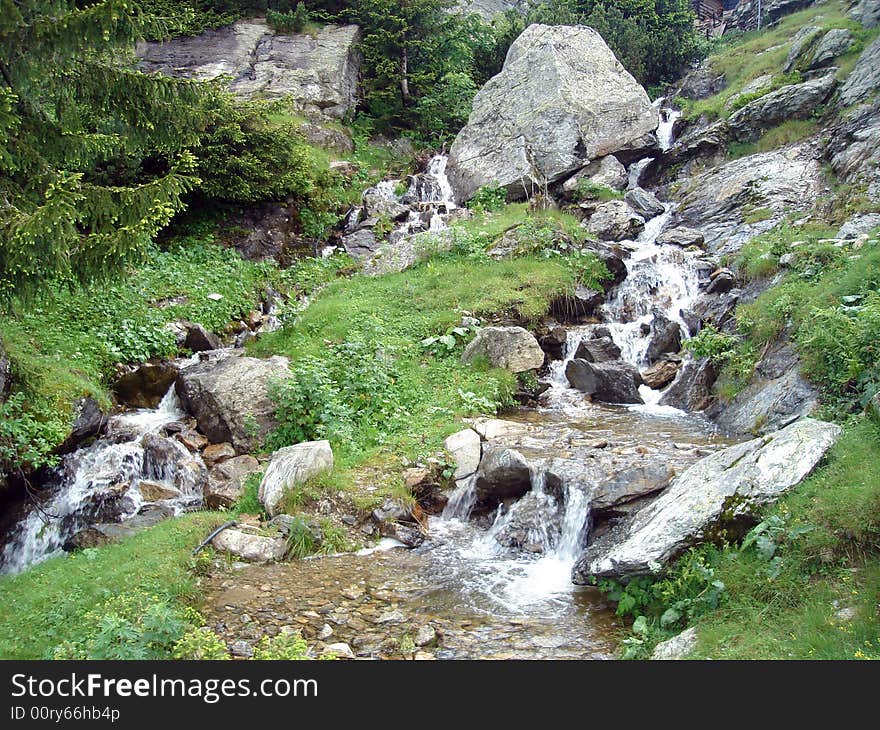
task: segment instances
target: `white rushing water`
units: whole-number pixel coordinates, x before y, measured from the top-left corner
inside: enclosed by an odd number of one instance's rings
[[[468,521],[476,500],[473,477],[455,491],[442,516],[431,520],[431,532],[442,560],[465,566],[459,578],[477,603],[481,601],[516,614],[550,612],[571,603],[573,593],[581,589],[571,584],[571,570],[584,547],[591,520],[589,493],[583,489],[564,486],[561,500],[546,491],[546,477],[539,471],[533,471],[531,492],[508,508],[500,505],[490,528],[481,530]],[[651,339],[651,324],[659,313],[680,326],[683,340],[689,335],[681,311],[690,308],[700,293],[698,255],[672,245],[658,245],[657,239],[674,214],[674,207],[667,203],[665,213],[648,221],[638,240],[621,244],[632,252],[626,262],[629,276],[614,290],[601,311],[601,323],[568,327],[564,358],[551,363],[549,378],[551,387],[544,397],[544,411],[574,420],[588,412],[595,417],[595,406],[570,386],[564,372],[582,340],[592,337],[596,327],[607,327],[624,360],[643,370],[648,364],[646,355]],[[531,555],[506,548],[499,540],[524,509],[532,510],[542,518],[530,521],[527,539],[535,554]],[[657,405],[663,393],[644,386],[640,390],[646,405],[626,407],[643,418],[674,417],[677,422],[689,423],[687,415],[676,409]],[[674,145],[674,126],[681,113],[663,106],[664,98],[654,103],[662,115],[658,136],[664,152]],[[637,187],[651,157],[630,165],[629,188]]]
[[[661,150],[665,152],[671,149],[675,141],[674,132],[675,125],[682,115],[681,111],[669,106],[664,106],[667,100],[664,96],[653,102],[654,107],[658,110],[660,117],[660,123],[657,130],[657,136]]]
[[[182,502],[199,497],[193,480],[181,479],[171,463],[145,464],[144,436],[159,434],[165,426],[185,418],[185,414],[172,386],[157,408],[130,412],[111,418],[108,424],[106,438],[63,458],[61,483],[48,500],[31,509],[23,521],[18,524],[0,556],[0,571],[17,573],[32,565],[61,553],[64,543],[77,532],[100,519],[110,502],[118,512],[118,519],[134,516],[145,502],[137,486],[142,479],[180,488]],[[179,450],[182,457],[189,458],[189,453],[181,443],[168,439],[168,447]]]

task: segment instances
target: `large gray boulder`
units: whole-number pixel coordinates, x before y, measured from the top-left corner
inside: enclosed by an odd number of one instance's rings
[[[275,417],[275,405],[268,395],[267,388],[270,379],[291,377],[287,358],[275,356],[267,360],[232,356],[198,363],[182,370],[176,384],[177,392],[187,409],[197,419],[199,430],[213,443],[229,442],[242,454],[259,447],[265,437],[277,424]]]
[[[639,187],[635,187],[627,192],[625,196],[626,203],[639,215],[643,217],[646,221],[665,213],[665,205],[659,201],[654,194]]]
[[[462,357],[463,362],[471,362],[483,356],[494,367],[502,368],[517,373],[538,369],[543,366],[545,355],[536,338],[522,327],[510,326],[506,327],[486,327],[481,329],[474,340],[466,347]]]
[[[573,582],[585,585],[593,576],[625,579],[648,574],[677,556],[687,547],[699,541],[724,517],[733,518],[753,513],[758,507],[779,498],[809,475],[840,436],[840,426],[811,419],[803,419],[772,435],[736,445],[702,459],[681,474],[655,502],[637,513],[627,524],[598,540],[588,548],[573,569]]]
[[[880,86],[880,37],[878,37],[864,50],[855,67],[849,75],[840,90],[840,101],[846,107],[866,100],[877,93]]]
[[[334,465],[334,457],[329,441],[307,442],[288,447],[275,452],[260,484],[258,497],[270,516],[275,516],[281,506],[285,494],[297,486],[332,470]]]
[[[811,116],[818,107],[828,99],[837,84],[834,74],[829,73],[819,78],[802,83],[784,86],[749,103],[731,115],[727,123],[735,138],[740,141],[749,141],[760,137],[763,131],[790,119],[803,119]]]
[[[341,118],[356,106],[359,73],[362,60],[358,47],[362,34],[357,26],[326,26],[314,34],[285,35],[276,33],[261,19],[249,19],[193,37],[181,37],[168,42],[139,44],[137,51],[143,70],[179,77],[207,80],[223,75],[232,77],[230,88],[235,94],[248,98],[289,98],[305,111],[319,112],[327,116]]]
[[[531,25],[511,46],[502,71],[488,82],[476,96],[469,121],[451,147],[448,174],[458,201],[467,201],[481,186],[493,184],[505,186],[513,197],[523,197],[578,170],[591,161],[624,149],[645,146],[659,124],[658,113],[652,106],[645,91],[623,67],[597,32],[585,26],[559,26]]]
[[[226,529],[213,539],[212,546],[218,551],[227,553],[248,562],[259,563],[275,562],[283,558],[286,551],[286,541],[279,537],[263,536],[236,529]]]
[[[685,658],[696,648],[698,641],[698,635],[696,629],[692,627],[665,641],[658,644],[655,648],[651,656],[651,660],[680,660]]]
[[[592,162],[564,182],[562,186],[563,192],[573,197],[586,183],[614,190],[624,190],[628,182],[627,169],[612,154]]]

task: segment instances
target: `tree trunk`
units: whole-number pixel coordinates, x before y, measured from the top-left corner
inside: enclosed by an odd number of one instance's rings
[[[400,82],[402,101],[405,107],[410,105],[411,96],[410,93],[408,77],[408,54],[406,42],[406,38],[404,38],[401,65],[401,78]]]

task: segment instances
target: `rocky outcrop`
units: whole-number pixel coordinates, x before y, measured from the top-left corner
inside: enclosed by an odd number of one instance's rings
[[[803,119],[812,115],[818,107],[828,99],[837,84],[834,74],[830,73],[803,83],[784,86],[751,102],[732,114],[728,121],[728,125],[735,138],[740,141],[750,141],[758,138],[765,130],[792,119]]]
[[[177,392],[186,407],[197,419],[199,430],[213,443],[230,442],[241,454],[254,450],[277,424],[275,420],[275,405],[268,396],[267,388],[269,380],[290,377],[289,362],[285,357],[275,357],[265,360],[246,357],[230,356],[198,363],[182,370],[176,384]]]
[[[811,412],[818,404],[819,394],[816,388],[799,374],[800,364],[798,356],[792,344],[783,343],[772,348],[756,367],[754,375],[748,385],[728,403],[715,405],[707,412],[707,416],[718,424],[719,428],[728,433],[740,435],[757,435],[772,432]]]
[[[232,77],[231,89],[235,94],[249,98],[290,98],[302,110],[340,118],[356,106],[359,74],[362,59],[357,47],[362,37],[358,26],[326,26],[314,34],[287,35],[274,33],[262,19],[248,19],[193,37],[181,37],[165,43],[147,43],[139,45],[137,50],[143,70],[179,77],[207,80],[227,75]]]
[[[183,321],[180,324],[183,328],[185,332],[184,347],[193,353],[204,352],[219,349],[221,345],[219,337],[215,334],[207,330],[202,324]]]
[[[541,368],[544,363],[544,353],[535,337],[522,327],[485,327],[480,330],[474,340],[466,347],[462,357],[463,362],[469,363],[481,357],[486,359],[492,366],[518,373]]]
[[[448,174],[459,203],[468,200],[481,186],[493,184],[505,186],[513,198],[526,197],[534,190],[563,179],[592,161],[628,147],[644,145],[644,138],[655,133],[659,118],[645,91],[621,65],[597,32],[587,27],[532,25],[511,46],[502,71],[487,83],[476,96],[469,121],[451,147]]]
[[[676,223],[700,230],[704,234],[707,250],[716,256],[736,254],[747,241],[774,226],[791,210],[803,210],[813,204],[825,188],[821,164],[812,145],[806,143],[789,148],[752,155],[724,163],[702,174],[684,176],[678,180],[680,205],[675,217]],[[766,213],[761,220],[746,224],[747,213],[758,210]]]
[[[866,28],[873,28],[880,25],[880,4],[876,3],[876,0],[850,0],[850,8],[847,14]]]
[[[608,362],[592,363],[582,359],[574,359],[567,364],[565,373],[570,385],[574,388],[589,395],[595,400],[615,404],[640,404],[644,402],[639,393],[638,389],[642,382],[641,376],[635,367],[622,360]]]
[[[830,131],[826,154],[835,173],[843,182],[865,186],[869,197],[876,203],[880,203],[880,102],[876,102],[871,106],[865,105],[858,107],[846,115],[843,120]]]
[[[783,71],[787,74],[793,72],[798,65],[801,59],[813,46],[819,37],[821,30],[818,26],[812,25],[801,27],[792,39],[791,45],[785,62],[783,66]]]
[[[727,18],[727,28],[725,32],[734,31],[754,31],[758,25],[758,12],[761,12],[762,27],[770,26],[783,17],[813,5],[818,0],[741,0]]]
[[[722,91],[726,87],[727,83],[724,75],[716,73],[708,62],[704,60],[686,75],[679,88],[678,94],[686,99],[697,100],[706,99]]]
[[[329,441],[318,441],[298,444],[275,452],[262,480],[259,489],[259,499],[270,516],[277,515],[285,495],[289,490],[333,469],[334,457]]]
[[[678,555],[687,547],[709,536],[711,529],[720,522],[751,514],[760,506],[777,499],[809,475],[842,433],[839,426],[810,419],[803,419],[772,435],[733,446],[702,459],[674,480],[671,486],[652,504],[635,514],[628,523],[597,540],[587,549],[573,570],[573,582],[584,585],[593,577],[629,578],[650,573]]]
[[[817,44],[809,64],[809,70],[814,70],[828,66],[838,57],[847,53],[855,43],[855,39],[849,29],[836,28],[828,31]]]
[[[880,85],[880,37],[878,37],[864,50],[855,67],[849,75],[840,90],[840,100],[844,107],[868,100],[871,96],[876,94]]]
[[[675,381],[660,401],[660,405],[673,407],[688,412],[696,412],[701,411],[709,407],[713,401],[712,388],[717,377],[717,370],[709,358],[699,361],[686,363],[679,372]]]
[[[260,463],[250,454],[222,461],[211,468],[204,494],[206,506],[210,509],[230,509],[237,503],[244,493],[246,480],[250,474],[257,472],[261,469]]]
[[[634,212],[624,200],[612,200],[598,206],[589,221],[588,230],[603,241],[613,241],[634,240],[645,227],[645,220]]]

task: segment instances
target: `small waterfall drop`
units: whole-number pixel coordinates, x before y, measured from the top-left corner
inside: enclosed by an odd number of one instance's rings
[[[681,111],[670,106],[666,106],[667,98],[662,96],[653,103],[654,107],[659,110],[660,118],[660,123],[657,130],[657,135],[659,144],[662,151],[667,151],[671,149],[674,144],[675,138],[675,125],[682,115]]]
[[[31,508],[28,514],[16,527],[0,556],[0,572],[18,573],[30,566],[61,553],[64,545],[74,534],[91,524],[102,521],[121,521],[135,515],[145,503],[138,486],[141,480],[148,480],[180,489],[179,506],[201,499],[200,489],[191,473],[178,473],[175,460],[149,459],[143,443],[146,437],[158,435],[165,426],[186,418],[173,386],[156,408],[134,411],[110,418],[106,437],[65,457],[61,467],[61,482],[49,499]],[[162,442],[182,459],[192,458],[183,445],[174,440],[168,439]]]

